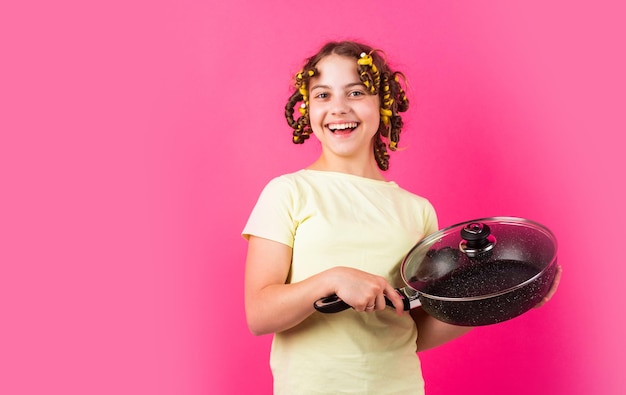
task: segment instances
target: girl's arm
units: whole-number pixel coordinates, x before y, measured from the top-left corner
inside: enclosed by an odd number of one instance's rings
[[[289,271],[292,255],[292,249],[287,245],[258,237],[250,236],[248,242],[248,252],[246,261],[245,280],[245,307],[247,320],[250,331],[256,335],[276,332],[290,328],[302,321],[314,312],[312,299],[316,296],[323,297],[322,293],[327,292],[327,286],[319,275],[297,284],[285,284]]]
[[[429,315],[421,308],[415,308],[410,311],[411,316],[415,322],[418,329],[417,350],[419,352],[434,348],[457,338],[465,334],[470,331],[473,327],[451,325],[438,320]]]
[[[250,331],[257,335],[279,332],[293,327],[301,322],[314,312],[313,302],[323,297],[336,294],[357,311],[365,311],[365,307],[376,302],[376,310],[385,309],[385,294],[393,302],[399,314],[401,314],[403,305],[402,298],[384,278],[355,269],[344,267],[338,267],[324,271],[297,283],[285,284],[291,265],[292,249],[287,245],[259,237],[249,236],[245,276],[245,301],[246,317]]]

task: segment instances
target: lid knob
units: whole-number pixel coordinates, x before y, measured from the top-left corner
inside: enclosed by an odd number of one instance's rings
[[[470,257],[474,257],[479,254],[488,251],[492,249],[496,241],[495,237],[491,235],[491,231],[488,225],[482,223],[474,222],[466,225],[460,232],[463,239],[460,243],[460,250],[467,254]]]

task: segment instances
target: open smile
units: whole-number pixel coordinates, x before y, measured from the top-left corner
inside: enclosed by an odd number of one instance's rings
[[[355,122],[345,122],[341,123],[337,123],[327,124],[326,127],[334,134],[348,134],[355,130],[359,125],[359,123]]]

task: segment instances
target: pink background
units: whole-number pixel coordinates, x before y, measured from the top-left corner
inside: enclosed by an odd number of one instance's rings
[[[0,318],[0,394],[270,394],[271,377],[267,363],[271,336],[252,337],[244,321],[242,279],[246,244],[239,234],[263,185],[273,176],[305,167],[319,152],[316,141],[294,147],[282,115],[291,76],[319,45],[330,38],[358,38],[384,48],[392,61],[410,80],[411,107],[401,145],[407,149],[392,156],[390,177],[406,188],[430,199],[438,210],[441,226],[490,215],[512,215],[534,219],[553,229],[560,242],[559,258],[565,270],[560,291],[548,305],[511,321],[473,331],[465,337],[422,355],[429,394],[621,394],[625,392],[624,254],[625,106],[624,8],[619,1],[345,1],[289,2],[167,0],[145,1],[24,1],[0,5]]]

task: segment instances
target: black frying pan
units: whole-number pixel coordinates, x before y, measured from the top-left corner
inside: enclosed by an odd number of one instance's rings
[[[491,217],[460,223],[441,230],[425,238],[412,248],[403,260],[401,268],[405,287],[396,289],[404,299],[404,310],[420,307],[435,318],[451,324],[465,326],[483,326],[505,321],[521,315],[539,303],[548,292],[556,275],[557,243],[551,231],[539,223],[522,218],[506,217]],[[314,308],[323,313],[336,313],[351,307],[334,294],[314,302]],[[386,304],[393,306],[388,299]]]

